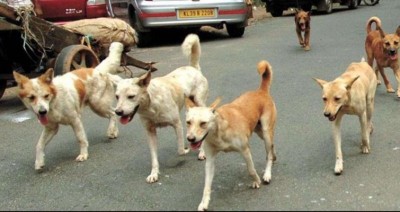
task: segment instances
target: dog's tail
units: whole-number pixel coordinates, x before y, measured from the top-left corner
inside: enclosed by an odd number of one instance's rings
[[[372,30],[372,23],[375,23],[376,27],[376,30],[378,30],[383,38],[385,33],[384,33],[382,28],[381,21],[378,17],[374,16],[372,17],[367,21],[366,28],[367,34],[369,34]]]
[[[181,46],[182,48],[183,54],[188,57],[189,57],[190,61],[190,66],[192,66],[199,70],[200,70],[200,64],[199,64],[201,52],[200,40],[197,34],[190,34],[188,35],[187,35],[184,41]]]
[[[268,61],[264,60],[263,60],[259,62],[257,66],[258,73],[262,76],[262,79],[261,84],[259,89],[265,91],[269,93],[270,86],[272,81],[273,73],[272,68]]]
[[[98,65],[95,68],[95,73],[108,74],[106,73],[114,74],[118,73],[118,71],[121,65],[121,58],[124,47],[122,43],[118,42],[112,42],[109,48],[109,53],[107,57]]]

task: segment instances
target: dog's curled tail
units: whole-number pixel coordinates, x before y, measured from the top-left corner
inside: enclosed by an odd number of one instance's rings
[[[188,57],[189,57],[190,61],[190,66],[192,66],[199,70],[200,70],[200,64],[199,64],[201,52],[200,40],[197,34],[190,34],[188,35],[187,35],[184,41],[181,46],[182,48],[183,54]]]
[[[368,22],[367,20],[366,29],[368,35],[372,30],[372,23],[375,23],[376,27],[376,31],[377,30],[380,32],[381,36],[384,36],[385,33],[383,32],[381,24],[381,20],[378,17],[374,16],[370,18],[369,18]]]
[[[95,68],[95,72],[103,74],[108,74],[106,73],[114,74],[118,73],[118,71],[121,65],[121,58],[124,47],[122,43],[118,42],[112,42],[110,45],[109,49],[109,53],[107,57],[98,65]]]
[[[273,73],[272,68],[268,61],[264,60],[263,60],[259,62],[257,66],[258,73],[262,76],[262,79],[261,84],[259,89],[269,92],[269,89],[272,81]]]

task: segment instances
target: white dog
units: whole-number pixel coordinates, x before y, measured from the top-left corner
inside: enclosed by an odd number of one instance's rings
[[[208,95],[208,81],[202,74],[199,63],[201,51],[199,37],[194,34],[189,34],[182,44],[183,53],[190,58],[190,65],[181,67],[162,77],[151,79],[151,71],[140,77],[129,79],[124,79],[117,83],[116,94],[117,101],[116,114],[120,116],[120,122],[125,125],[132,120],[137,111],[139,113],[142,123],[147,131],[148,141],[151,153],[152,167],[151,173],[146,180],[149,184],[158,181],[159,167],[157,152],[157,143],[156,128],[168,126],[174,127],[176,133],[178,144],[178,155],[188,154],[189,150],[184,148],[183,126],[180,117],[180,111],[184,104],[186,98],[191,98],[198,106],[204,106]],[[204,159],[204,153],[201,148],[199,155],[199,159]]]
[[[60,124],[65,125],[70,125],[73,129],[80,145],[80,153],[76,159],[78,161],[85,161],[88,157],[88,148],[89,144],[86,135],[81,119],[81,114],[85,105],[89,105],[92,110],[98,115],[109,119],[109,124],[107,134],[109,138],[116,138],[118,135],[118,129],[116,125],[117,118],[112,107],[114,96],[114,86],[109,73],[116,73],[120,66],[123,47],[121,43],[115,42],[111,44],[109,56],[104,60],[95,68],[85,68],[79,69],[54,77],[54,70],[51,68],[39,77],[31,79],[15,71],[13,73],[15,79],[18,85],[18,94],[25,106],[36,114],[40,123],[45,127],[40,137],[36,147],[36,153],[35,170],[42,171],[45,165],[45,147],[58,131]]]

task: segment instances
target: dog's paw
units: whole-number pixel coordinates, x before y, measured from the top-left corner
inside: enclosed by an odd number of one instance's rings
[[[341,160],[336,160],[335,170],[334,168],[335,175],[341,175],[343,171],[343,161]]]
[[[203,150],[200,150],[199,154],[198,155],[198,160],[205,160],[206,158],[205,154]]]
[[[393,93],[396,91],[389,85],[387,88],[387,93]],[[399,93],[399,92],[398,91],[398,93]]]
[[[207,211],[208,208],[208,204],[206,204],[202,202],[201,202],[198,207],[198,211]]]
[[[158,181],[158,174],[151,174],[146,178],[146,182],[149,183],[154,183]]]
[[[263,181],[265,184],[269,184],[272,178],[271,173],[265,173],[263,177]]]
[[[35,163],[35,171],[38,173],[40,173],[44,172],[45,168],[45,165],[43,164],[39,164]]]
[[[311,49],[310,46],[305,46],[304,49],[305,51],[309,51]]]
[[[369,154],[370,152],[370,147],[367,145],[363,145],[362,143],[361,148],[361,152],[364,154]]]
[[[254,189],[256,189],[260,188],[260,186],[261,182],[259,181],[253,181],[252,186],[250,186]]]
[[[114,129],[112,130],[108,130],[107,135],[109,139],[114,139],[118,137],[119,131],[118,129]]]
[[[75,160],[79,162],[86,161],[88,158],[88,154],[82,154],[78,155],[78,156]]]

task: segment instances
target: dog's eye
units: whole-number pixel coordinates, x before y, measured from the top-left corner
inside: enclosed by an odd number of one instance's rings
[[[37,98],[33,95],[29,96],[28,99],[32,102]]]
[[[201,122],[200,125],[201,128],[206,128],[207,124],[207,122]]]
[[[135,97],[135,95],[130,95],[129,94],[128,99],[134,99]]]
[[[48,98],[49,100],[50,95],[48,94],[44,95],[43,98],[47,100]]]
[[[390,46],[390,42],[386,42],[385,44],[386,46]]]
[[[117,95],[115,96],[118,101],[119,97],[119,96]]]
[[[190,121],[186,121],[186,123],[188,126],[192,124],[191,123]]]
[[[397,45],[400,43],[396,41],[395,40],[394,44]]]
[[[328,98],[324,97],[321,99],[325,102],[328,100],[326,99]]]
[[[334,99],[336,102],[340,100],[342,98],[338,97],[335,97]]]

